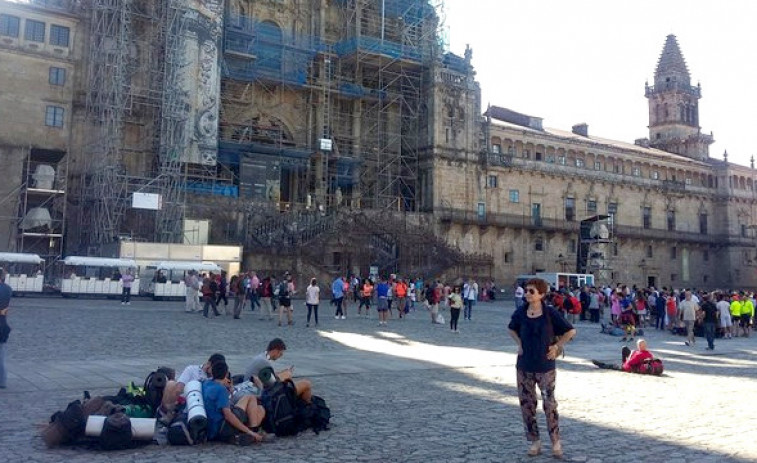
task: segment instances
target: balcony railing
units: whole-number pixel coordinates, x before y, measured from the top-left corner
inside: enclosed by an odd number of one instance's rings
[[[498,226],[512,228],[572,233],[578,233],[580,225],[578,221],[570,221],[540,216],[487,212],[483,217],[476,213],[478,212],[452,208],[443,208],[434,210],[440,220],[449,222],[469,225]],[[621,225],[616,224],[613,231],[614,238],[648,239],[674,241],[684,243],[694,243],[716,245],[727,245],[754,246],[757,242],[754,238],[737,235],[721,234],[702,234],[698,232],[680,231],[670,231],[666,229],[650,228],[645,228],[641,226]]]

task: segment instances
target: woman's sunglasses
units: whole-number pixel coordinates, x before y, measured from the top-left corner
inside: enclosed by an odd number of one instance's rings
[[[538,291],[533,288],[529,288],[528,290],[527,288],[527,293],[533,295],[538,294]]]

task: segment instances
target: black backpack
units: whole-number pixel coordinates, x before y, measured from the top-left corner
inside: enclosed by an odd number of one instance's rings
[[[170,377],[164,372],[159,369],[150,373],[146,378],[144,384],[146,406],[147,404],[155,413],[161,404],[164,390]]]
[[[264,428],[267,432],[275,433],[278,436],[289,436],[297,434],[298,430],[298,412],[296,390],[294,384],[290,381],[278,381],[264,390],[261,396],[261,401],[266,411],[266,417]]]
[[[289,291],[288,282],[284,281],[279,284],[279,288],[278,295],[279,299],[288,299],[289,297]]]
[[[130,418],[123,413],[116,413],[106,417],[99,439],[100,448],[103,450],[121,450],[129,448],[132,443],[132,428]]]
[[[310,404],[300,400],[298,403],[300,408],[299,413],[299,431],[303,431],[311,428],[316,434],[329,429],[329,424],[331,416],[331,412],[324,399],[318,396],[312,396]]]

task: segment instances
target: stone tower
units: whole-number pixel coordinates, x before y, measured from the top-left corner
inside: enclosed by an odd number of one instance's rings
[[[689,72],[675,36],[671,34],[667,36],[665,44],[657,65],[654,78],[654,87],[646,84],[645,95],[649,101],[649,116],[650,146],[669,152],[679,154],[694,159],[703,160],[709,157],[709,145],[713,143],[713,136],[702,134],[699,124],[699,112],[698,101],[701,97],[701,85],[692,86]]]

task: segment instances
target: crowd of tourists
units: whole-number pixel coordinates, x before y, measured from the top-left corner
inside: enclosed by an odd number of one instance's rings
[[[259,320],[278,320],[278,326],[295,325],[293,297],[303,297],[307,312],[305,327],[319,326],[319,309],[326,300],[332,309],[334,320],[345,320],[351,310],[354,317],[371,318],[371,309],[375,310],[379,325],[386,325],[391,318],[402,319],[420,308],[428,312],[432,324],[446,324],[444,313],[448,312],[450,331],[459,333],[458,323],[461,313],[464,320],[471,320],[477,301],[492,301],[496,299],[497,288],[490,280],[480,286],[474,278],[467,278],[454,284],[444,283],[440,280],[425,281],[421,278],[406,278],[394,274],[362,278],[356,275],[340,275],[326,285],[322,285],[313,277],[303,291],[299,291],[291,274],[286,271],[280,280],[274,275],[260,277],[255,271],[243,272],[229,277],[225,272],[200,274],[191,270],[185,277],[186,294],[185,313],[202,312],[204,317],[232,315],[234,319],[240,319],[244,308],[248,306],[251,312],[257,311]]]
[[[615,330],[624,337],[620,341],[632,341],[639,330],[648,329],[667,330],[673,334],[686,336],[685,345],[694,346],[698,335],[707,338],[707,350],[713,350],[715,338],[731,339],[738,336],[748,337],[754,322],[756,301],[754,292],[738,291],[705,291],[693,289],[640,288],[618,284],[614,287],[607,286],[597,287],[585,286],[579,289],[551,288],[546,298],[548,303],[553,306],[567,319],[574,324],[577,320],[604,324],[604,330],[610,333]],[[525,305],[522,287],[515,290],[517,307]]]

